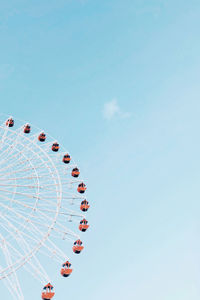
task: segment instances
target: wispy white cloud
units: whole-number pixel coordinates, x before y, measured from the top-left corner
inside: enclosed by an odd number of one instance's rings
[[[104,104],[103,113],[104,118],[108,120],[110,120],[116,116],[120,117],[121,118],[127,118],[131,116],[132,115],[128,112],[123,112],[119,106],[117,102],[118,101],[114,99]]]

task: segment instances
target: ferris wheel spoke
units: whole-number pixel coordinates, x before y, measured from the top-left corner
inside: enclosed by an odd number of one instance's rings
[[[12,285],[11,289],[12,288],[15,292],[19,300],[23,300],[24,299],[17,275],[16,276],[16,272],[13,268],[12,270],[12,275],[11,273],[12,279],[11,278]],[[2,248],[1,246],[3,252],[8,266],[11,266],[11,269],[13,264],[12,260],[11,255],[8,249],[6,240],[4,238],[1,233],[0,236],[1,240],[2,238],[3,243]]]
[[[83,200],[86,198],[82,196],[71,195],[73,196],[70,195],[67,197],[68,196],[62,197],[62,201],[64,205],[68,204],[72,205],[77,204],[77,201]],[[52,195],[49,196],[43,195],[43,197],[42,197],[46,204],[47,200],[49,204],[50,203],[54,203],[53,200],[55,200],[55,197],[50,196]],[[49,200],[52,199],[52,201]],[[79,206],[79,203],[78,204]]]
[[[5,123],[0,126],[0,130],[2,130],[3,131],[1,139],[1,143],[0,144],[1,144],[0,149],[1,149],[3,145],[5,140],[8,133],[9,132],[10,132],[8,127],[4,125],[6,124]]]
[[[4,230],[8,232],[10,237],[12,236],[16,243],[15,242],[15,247],[8,242],[6,243],[9,245],[12,256],[18,259],[19,258],[23,258],[28,252],[28,251],[24,246],[24,240],[21,232],[12,224],[11,223],[7,218],[4,218],[4,220],[7,225],[1,225],[2,228],[4,228]],[[21,250],[23,250],[23,253],[19,252],[17,249],[17,247],[20,247]],[[31,239],[29,237],[29,246],[31,245],[30,243]],[[24,237],[26,237],[26,234],[24,234]],[[12,268],[8,269],[9,270],[11,269],[12,272]]]
[[[64,262],[62,261],[68,260],[67,256],[64,257],[62,256],[63,259],[62,260],[60,255],[57,255],[56,251],[52,249],[50,249],[46,247],[44,247],[41,251],[41,248],[39,252],[41,252],[39,253],[46,257],[50,258],[51,261],[52,259],[57,262],[57,263],[61,265]]]
[[[6,175],[10,175],[15,174],[22,173],[32,170],[40,169],[44,167],[45,164],[43,163],[35,167],[31,167],[27,168],[27,167],[22,169],[11,172],[6,173],[1,175],[0,177],[5,177]]]
[[[28,273],[29,273],[43,284],[45,284],[45,282],[50,282],[49,278],[45,271],[42,267],[38,260],[37,261],[36,257],[33,257],[32,259],[27,262],[27,264],[28,266],[25,265],[24,267]],[[12,248],[13,257],[17,258],[19,257],[23,258],[23,257],[16,249]],[[9,271],[9,278],[14,276],[12,271]],[[34,263],[31,261],[34,260]],[[17,289],[18,291],[18,287],[17,285]],[[13,255],[16,254],[17,252],[17,255]],[[14,280],[10,281],[13,282],[13,281]],[[14,299],[16,299],[15,297]],[[15,293],[14,294],[15,296]]]
[[[34,230],[38,233],[36,234],[41,234],[42,237],[43,233],[33,224],[32,220],[29,219],[22,214],[15,210],[11,207],[8,207],[8,206],[1,203],[0,202],[0,206],[2,206],[10,211],[15,215],[18,216],[18,217],[26,222],[28,223],[26,224],[31,224],[33,230]],[[49,235],[49,230],[46,234],[46,239]],[[50,230],[52,226],[49,226]]]
[[[32,220],[28,219],[20,213],[16,211],[12,208],[5,205],[1,203],[0,204],[0,205],[4,207],[5,208],[6,208],[11,211],[17,216],[18,216],[23,219],[30,224],[31,224],[36,231],[38,233],[42,234],[42,232],[33,224]],[[48,230],[46,237],[46,240],[49,236],[49,230]],[[49,226],[49,229],[51,229],[52,229],[52,226]],[[54,219],[52,219],[53,221],[54,223]]]
[[[4,197],[2,194],[2,200],[9,201],[9,203],[14,203],[26,209],[28,208],[29,209],[32,211],[38,211],[42,212],[43,211],[55,213],[55,210],[47,210],[47,209],[45,210],[46,205],[45,207],[44,205],[44,207],[37,203],[37,204],[31,202],[29,203],[25,202],[27,203],[25,203],[19,199],[18,200],[8,197],[4,195]],[[48,202],[51,206],[54,205],[54,202],[48,201],[49,200],[45,201]],[[69,215],[73,214],[71,213],[73,212],[69,210]],[[10,206],[6,206],[4,203],[4,207],[8,208]],[[42,199],[41,197],[40,199]],[[77,215],[79,215],[78,213]]]
[[[67,215],[73,217],[77,217],[82,218],[86,217],[84,215],[76,212],[67,208],[63,207],[62,206],[60,214],[63,215]]]
[[[13,194],[18,195],[33,199],[37,199],[40,200],[40,196],[39,198],[36,193],[35,195],[18,192],[14,192],[9,190],[4,189],[0,189],[0,192],[9,193],[7,194],[11,194],[15,193]]]
[[[4,224],[1,223],[1,226],[4,230],[6,232],[10,235],[15,235],[13,236],[18,242],[19,240],[19,236],[20,238],[23,237],[27,239],[25,240],[28,240],[29,245],[38,243],[39,241],[38,233],[35,229],[31,227],[27,227],[26,230],[27,232],[27,233],[23,230],[21,229],[25,229],[24,226],[23,228],[25,221],[23,224],[22,220],[20,223],[15,217],[10,218],[9,216],[2,216],[0,217],[4,219]],[[16,226],[20,226],[18,230]],[[27,221],[26,224],[27,226],[29,225]],[[10,222],[14,221],[13,222],[13,223]],[[13,233],[12,231],[13,229]],[[38,238],[36,238],[37,236]]]
[[[34,168],[34,172],[36,177],[36,181],[37,185],[35,189],[38,196],[39,192],[39,181],[38,174],[33,165],[31,161],[29,159],[29,164]],[[15,193],[14,196],[16,193],[17,186],[16,181],[16,176],[15,178],[14,193]],[[27,160],[27,158],[23,153],[23,157]],[[37,200],[35,203],[35,207],[37,204]],[[14,198],[13,196],[12,198]]]
[[[44,212],[52,212],[50,213],[55,214],[55,210],[47,211],[49,210],[43,210],[39,208],[36,208],[32,206],[30,206],[26,204],[21,203],[20,201],[15,200],[12,202],[14,202],[25,208],[29,208],[31,210],[35,212],[36,211],[40,213],[40,216],[45,222],[48,218],[48,220],[53,221],[53,218],[46,215]],[[27,216],[25,216],[22,214],[25,212],[18,209],[17,210],[18,214],[19,213],[26,218],[26,221],[29,221],[28,217],[29,217],[30,218],[34,218],[34,216],[29,214],[27,218]],[[39,224],[43,226],[44,228],[45,224],[43,221],[43,223],[35,222],[34,220],[30,219],[32,223]],[[9,206],[8,206],[4,204],[4,208],[9,209]],[[37,219],[38,221],[38,217],[37,215]],[[70,230],[69,232],[71,233]],[[0,205],[2,205],[1,203]],[[7,201],[7,198],[6,199]]]
[[[4,184],[0,183],[0,187],[20,187],[33,189],[38,188],[38,185],[25,185],[15,184],[11,184],[7,183],[9,184],[3,183]]]
[[[15,287],[13,290],[12,279],[9,277],[5,277],[7,278],[4,278],[3,282],[6,287],[12,296],[14,300],[15,298],[16,300],[16,296]],[[0,269],[2,268],[0,265]],[[20,299],[18,298],[18,300],[22,300]]]
[[[51,257],[58,260],[58,262],[62,263],[64,260],[68,260],[69,259],[63,251],[61,251],[61,249],[56,246],[54,242],[49,239],[48,239],[47,243],[44,246],[46,250],[48,250],[51,255]],[[39,251],[44,251],[42,250],[41,250]]]
[[[15,217],[13,223],[11,223],[13,219],[14,218],[10,218],[7,216],[5,217],[3,216],[6,225],[1,225],[8,234],[13,235],[14,233],[14,238],[18,243],[19,241],[19,237],[20,239],[24,237],[28,242],[29,247],[30,245],[35,244],[39,242],[39,238],[40,237],[36,238],[38,236],[38,232],[35,231],[35,229],[28,227],[30,228],[26,228],[27,230],[27,234],[26,232],[22,230],[21,226],[25,225],[21,222],[17,221],[17,220]],[[20,230],[15,226],[19,225],[20,226]],[[13,250],[17,251],[16,249]],[[13,229],[13,233],[12,231]],[[19,256],[21,256],[20,254]]]
[[[69,238],[69,236],[73,237],[73,239],[74,241],[74,238],[79,239],[80,237],[80,236],[76,234],[71,230],[57,221],[54,230],[55,231],[61,234],[61,235]],[[32,220],[33,223],[39,225],[40,227],[44,227],[44,226],[48,227],[49,226],[45,225],[44,221],[48,220],[52,221],[52,218],[48,216],[39,210],[39,212],[41,216],[41,222]],[[73,217],[72,216],[71,212],[70,214],[65,214],[67,215],[71,217]]]
[[[28,263],[32,268],[34,271],[35,272],[31,274],[38,279],[40,279],[40,282],[45,283],[45,281],[50,281],[48,276],[44,269],[39,262],[39,260],[34,256],[32,259],[32,260],[28,261]],[[22,249],[24,249],[24,253],[29,252],[30,250],[30,246],[26,241],[24,237],[22,236],[22,232],[19,231],[17,227],[16,227],[8,220],[4,218],[7,224],[10,228],[12,228],[15,233],[15,234],[13,233],[9,232],[20,246],[22,246],[23,243],[23,245]],[[23,257],[19,251],[12,247],[12,254],[17,253],[17,257]],[[25,266],[25,270],[26,268],[29,273],[30,271],[30,269]],[[32,261],[33,259],[34,261],[34,263],[32,263]],[[19,242],[19,238],[20,236],[20,240]],[[39,276],[39,277],[37,276],[38,274]],[[16,236],[16,232],[17,234]]]
[[[43,178],[48,177],[49,179],[49,174],[45,174],[47,175],[29,176],[20,177],[6,178],[0,178],[0,182],[8,181],[12,181],[17,180],[17,181],[24,180],[33,180],[38,178],[39,179],[45,179]]]
[[[23,166],[21,165],[26,165],[26,164],[31,162],[32,161],[37,163],[37,160],[33,157],[35,156],[30,157],[26,156],[23,152],[20,153],[19,151],[20,156],[21,155],[20,159],[17,159],[13,161],[12,159],[10,164],[6,164],[6,166],[1,168],[0,170],[2,174],[3,171],[4,173],[4,176],[8,174],[4,172],[10,168],[18,169],[16,168]]]
[[[51,279],[50,281],[49,277],[44,269],[41,265],[38,260],[33,260],[37,258],[35,257],[34,257],[29,261],[26,263],[29,264],[24,266],[25,270],[29,273],[36,279],[44,285],[47,283],[45,282],[51,282]],[[32,272],[31,270],[32,267]],[[35,262],[32,262],[33,261]]]
[[[0,151],[4,143],[4,141],[6,137],[8,130],[8,129],[7,127],[5,131],[4,129],[1,139],[0,147]]]
[[[55,226],[54,230],[63,234],[72,236],[73,237],[78,239],[80,238],[79,235],[75,234],[72,230],[70,230],[65,226],[61,224],[61,223],[57,221],[56,224],[56,228]],[[47,212],[55,213],[55,211],[41,210],[40,208],[38,211],[41,218],[41,221],[46,221],[47,219],[51,221],[52,221],[52,218],[48,215],[44,213],[44,211]],[[31,222],[39,225],[43,227],[46,226],[44,222],[40,223],[42,222],[31,220]],[[67,214],[71,216],[73,215],[71,214]]]
[[[47,187],[51,186],[59,186],[59,184],[55,183],[57,184],[48,184],[38,185],[40,184],[36,185],[28,185],[12,184],[0,183],[0,187],[9,187],[7,188],[12,187],[21,188],[34,189],[49,191],[50,192],[55,191],[55,189],[51,189]]]
[[[58,174],[56,175],[59,175],[57,169],[56,169],[52,159],[42,148],[42,147],[38,145],[31,140],[31,145],[34,145],[36,149],[40,151],[41,154],[45,156],[45,157],[51,165],[56,173]],[[29,149],[29,151],[33,152],[32,151],[32,150],[29,146],[28,148],[25,144],[25,147]],[[38,157],[40,158],[39,154],[36,152],[35,152]],[[25,137],[24,138],[24,139],[29,141],[29,139]],[[22,135],[20,134],[19,134],[20,136]],[[49,166],[46,167],[49,168]]]
[[[59,262],[62,262],[64,258],[65,259],[66,259],[66,255],[51,241],[48,238],[48,244],[50,244],[50,246],[44,245],[45,248],[54,256],[55,256],[60,259]],[[13,252],[17,252],[17,250],[13,247],[11,245],[11,247],[13,251]],[[36,241],[35,240],[33,237],[28,236],[30,240]],[[23,233],[25,232],[20,232],[20,234],[22,234],[27,237],[27,234]],[[7,220],[8,224],[8,225],[12,227],[11,223]],[[19,231],[16,233],[19,234]],[[75,237],[79,238],[78,236]],[[7,230],[9,231],[8,228]],[[16,235],[15,238],[16,240]]]
[[[18,141],[20,140],[20,136],[18,133],[17,138],[14,139],[14,140],[9,137],[13,135],[17,136],[16,135],[16,132],[13,131],[8,138],[8,136],[5,137],[7,138],[4,138],[4,142],[6,139],[6,145],[8,146],[2,153],[1,151],[0,158],[0,165],[2,161],[1,157],[3,157],[3,159],[4,161],[6,157],[7,159],[7,156],[5,154],[11,155],[14,151],[16,146],[18,145]],[[11,144],[8,144],[7,141],[11,141]],[[5,142],[2,144],[5,145]]]
[[[20,144],[21,148],[19,149],[17,148],[15,149],[16,153],[14,156],[12,153],[8,153],[10,154],[7,158],[8,161],[9,159],[13,162],[8,166],[17,166],[17,164],[22,165],[22,164],[28,162],[26,161],[35,160],[35,162],[38,158],[40,160],[42,159],[38,157],[38,154],[29,147],[26,146],[28,145]],[[4,160],[1,162],[5,162],[5,157]],[[30,154],[31,152],[31,156]],[[5,167],[4,169],[6,169]]]
[[[36,152],[32,151],[25,151],[24,147],[23,149],[16,149],[16,151],[19,156],[17,154],[14,160],[10,158],[9,161],[12,163],[7,166],[6,164],[6,167],[10,167],[11,166],[15,168],[24,164],[26,164],[32,162],[33,164],[37,164],[39,162],[45,162],[45,159],[39,158]],[[2,170],[6,170],[5,166],[4,169],[0,169]]]
[[[43,285],[47,283],[45,282],[49,282],[51,281],[49,277],[44,269],[40,263],[36,256],[34,256],[28,263],[33,269],[35,271],[33,275],[36,279],[40,281]],[[26,270],[29,272],[30,272],[30,269],[25,265]]]
[[[9,291],[12,296],[14,300],[24,300],[24,297],[21,290],[21,286],[20,286],[18,278],[17,278],[18,277],[13,274],[13,273],[9,275],[9,277],[4,278],[3,282],[4,282],[5,285]],[[16,277],[17,279],[16,281]]]
[[[5,196],[2,196],[1,200],[4,201],[5,199],[6,203],[9,202],[10,204],[10,205],[14,203],[15,204],[16,204],[15,208],[18,209],[18,206],[16,205],[19,205],[19,207],[23,207],[23,208],[32,210],[33,212],[36,208],[36,207],[35,203],[24,203],[21,201]]]
[[[47,162],[39,156],[37,152],[32,150],[31,148],[26,145],[22,144],[24,145],[22,145],[23,149],[28,149],[28,151],[32,153],[38,157],[40,161],[41,160],[44,164],[46,164],[47,169],[49,169],[49,165],[47,165]],[[48,154],[47,153],[46,154],[44,150],[40,149],[41,148],[37,145],[35,145],[37,149],[39,148],[45,156],[45,158],[46,158],[48,162],[50,162],[54,169],[54,172],[55,170],[57,174],[57,170],[55,169],[55,165],[54,165],[52,160]],[[25,171],[23,168],[22,172],[27,171],[29,171],[25,169]],[[17,170],[16,172],[18,173]],[[6,175],[5,173],[4,176]]]
[[[59,232],[64,235],[71,236],[74,238],[75,238],[79,239],[80,237],[80,236],[76,234],[72,231],[67,228],[67,227],[63,225],[59,222],[57,222],[55,227],[54,230],[55,231]]]
[[[77,217],[84,218],[84,215],[82,214],[80,214],[74,211],[67,208],[61,207],[60,214],[61,215],[69,216],[73,216]],[[39,207],[40,208],[38,208],[40,212],[49,212],[53,213],[55,211],[48,209],[43,209]]]
[[[43,148],[44,150],[44,151],[52,153],[49,151],[51,150],[52,142],[51,140],[51,142],[47,142],[45,143]]]

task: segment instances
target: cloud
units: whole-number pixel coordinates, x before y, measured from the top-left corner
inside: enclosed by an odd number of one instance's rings
[[[121,118],[126,118],[130,117],[131,114],[128,112],[123,112],[119,106],[117,102],[118,101],[114,99],[104,104],[103,113],[104,118],[108,120],[110,120],[117,116]]]

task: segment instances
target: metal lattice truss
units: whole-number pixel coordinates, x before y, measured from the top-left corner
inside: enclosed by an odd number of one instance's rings
[[[80,205],[80,200],[86,198],[77,192],[77,186],[82,180],[71,177],[71,169],[77,166],[72,162],[66,166],[62,161],[62,156],[67,153],[62,148],[57,152],[51,151],[51,144],[56,141],[47,134],[47,139],[43,144],[37,140],[41,130],[31,127],[31,131],[28,135],[23,132],[25,122],[15,121],[14,127],[10,128],[5,123],[6,118],[1,116],[0,135],[0,249],[0,277],[6,285],[14,299],[24,300],[17,274],[18,269],[23,267],[43,284],[51,281],[36,255],[40,253],[55,259],[60,265],[69,258],[56,245],[56,238],[68,239],[72,243],[80,237],[66,225],[72,225],[67,220],[78,224],[84,216],[79,209],[77,211],[70,209]]]

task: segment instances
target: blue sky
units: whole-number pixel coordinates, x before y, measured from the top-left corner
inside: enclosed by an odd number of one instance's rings
[[[1,112],[11,114],[17,118],[27,120],[48,131],[70,150],[74,158],[79,164],[88,183],[88,199],[92,205],[89,216],[91,227],[85,240],[86,248],[75,264],[76,272],[67,280],[55,279],[56,293],[55,299],[73,299],[78,298],[90,300],[110,299],[165,300],[198,300],[200,295],[199,228],[199,193],[200,162],[199,158],[200,146],[199,136],[200,92],[199,80],[200,76],[200,43],[199,39],[200,17],[200,2],[180,0],[129,0],[102,0],[41,1],[9,0],[0,2],[0,96]],[[22,273],[21,278],[26,300],[40,299],[40,284],[30,279],[30,283]],[[0,290],[5,299],[10,299],[1,284]]]

